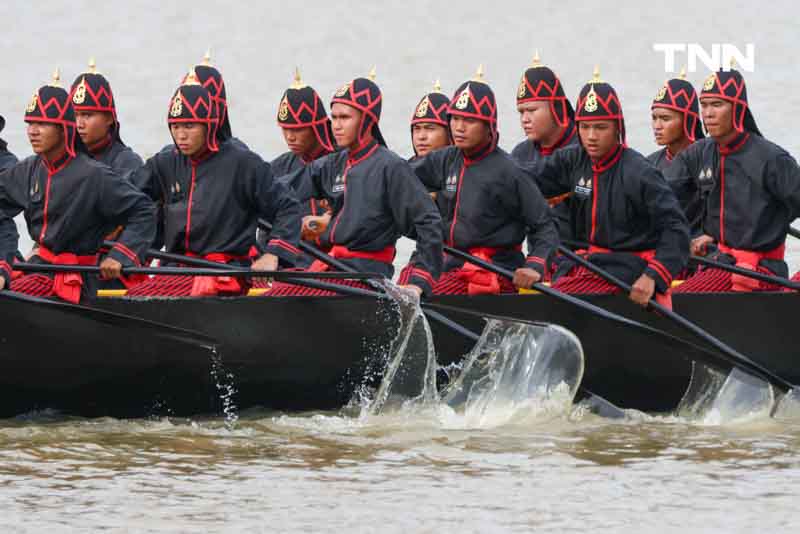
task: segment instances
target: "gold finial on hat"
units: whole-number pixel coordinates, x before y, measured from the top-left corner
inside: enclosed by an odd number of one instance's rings
[[[291,87],[293,89],[300,89],[306,86],[303,82],[301,76],[299,69],[299,67],[296,67],[294,76],[293,81]]]
[[[89,60],[88,65],[89,73],[96,74],[97,72],[95,59],[96,58],[92,57]]]
[[[369,72],[367,76],[367,77],[369,80],[374,82],[376,77],[376,66],[373,66]]]
[[[189,70],[187,75],[182,85],[201,85],[195,71],[193,65]]]
[[[60,70],[61,69],[57,68],[53,71],[51,83],[49,85],[53,87],[61,87],[60,78]]]
[[[589,83],[602,83],[602,79],[600,77],[600,70],[598,65],[597,64],[594,68],[593,72],[593,76]]]
[[[211,66],[211,52],[210,48],[208,48],[205,53],[203,57],[202,64],[206,66]]]
[[[484,76],[484,69],[483,64],[479,64],[479,65],[474,76],[472,80],[475,81],[485,83]]]
[[[683,66],[680,71],[678,78],[682,80],[686,80],[686,68],[687,67]]]
[[[735,58],[732,56],[730,59],[730,64],[729,62],[730,70],[734,70],[736,67],[737,66]]]
[[[539,51],[540,50],[536,49],[530,66],[533,68],[535,68],[543,66],[540,59]]]
[[[438,93],[442,93],[440,79],[437,78],[433,86],[433,92]]]

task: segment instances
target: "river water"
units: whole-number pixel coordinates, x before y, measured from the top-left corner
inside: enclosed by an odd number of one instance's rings
[[[453,427],[438,415],[410,412],[368,417],[330,413],[243,413],[233,426],[218,417],[189,420],[81,420],[44,412],[0,422],[0,532],[77,532],[102,530],[115,532],[434,531],[446,528],[467,532],[542,531],[575,532],[795,532],[800,479],[800,422],[763,419],[731,425],[699,425],[673,418],[640,418],[618,422],[579,412],[568,415],[517,417],[499,426]],[[0,90],[0,111],[8,122],[2,135],[18,155],[29,155],[21,113],[31,94],[58,65],[69,83],[92,55],[114,86],[125,141],[146,157],[170,141],[163,117],[176,82],[209,47],[227,82],[234,133],[269,160],[285,149],[275,118],[278,101],[296,66],[326,100],[343,83],[377,65],[377,81],[384,92],[382,128],[390,147],[404,155],[411,154],[408,121],[416,102],[438,77],[447,92],[472,75],[480,62],[498,97],[501,145],[509,150],[522,137],[513,103],[519,77],[537,47],[545,63],[555,67],[573,100],[596,64],[621,95],[631,146],[645,153],[655,150],[649,128],[649,104],[665,77],[662,54],[653,51],[653,43],[697,43],[709,49],[713,43],[755,44],[755,72],[745,73],[752,108],[764,134],[797,156],[800,144],[790,118],[800,104],[800,72],[796,68],[798,6],[788,1],[768,3],[717,1],[669,4],[549,2],[372,2],[222,3],[200,0],[189,2],[16,2],[0,5],[4,77]],[[797,269],[800,248],[790,242],[790,263]],[[702,68],[688,76],[698,87],[708,73]]]

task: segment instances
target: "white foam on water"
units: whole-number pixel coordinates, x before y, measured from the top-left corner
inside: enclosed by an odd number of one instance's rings
[[[776,419],[782,422],[791,422],[796,423],[800,422],[800,390],[796,388],[791,389],[791,390],[778,400],[777,405],[772,416]]]

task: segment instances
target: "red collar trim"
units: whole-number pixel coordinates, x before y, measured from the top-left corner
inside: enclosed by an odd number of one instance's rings
[[[750,136],[749,132],[743,132],[735,137],[731,142],[724,146],[718,145],[721,155],[727,155],[733,153],[741,149],[749,138]]]
[[[306,165],[321,157],[330,153],[322,144],[318,145],[318,149],[309,156],[304,154],[300,156],[301,161]]]
[[[379,146],[376,140],[373,139],[365,145],[348,154],[348,158],[347,161],[348,165],[353,166],[361,162],[371,156]]]
[[[211,151],[206,147],[201,154],[197,156],[193,156],[189,157],[190,161],[193,165],[197,165],[201,163],[206,160],[215,153]]]
[[[464,159],[465,165],[471,165],[476,163],[483,159],[487,156],[495,149],[495,145],[492,139],[486,144],[469,154],[468,154],[462,150],[463,155]]]
[[[541,154],[546,156],[552,154],[556,150],[564,146],[574,138],[577,130],[574,121],[570,120],[561,137],[557,142],[550,146],[539,146],[539,150]]]
[[[624,146],[622,144],[618,144],[616,148],[612,149],[609,153],[600,160],[596,162],[592,161],[592,168],[595,173],[603,173],[617,163],[621,157]]]
[[[49,174],[54,174],[58,172],[64,168],[73,158],[73,156],[70,156],[66,151],[62,155],[57,158],[52,162],[49,161],[43,156],[40,158],[47,169]]]
[[[113,143],[113,139],[110,133],[102,139],[93,145],[87,147],[91,155],[94,156],[104,151],[108,147]]]

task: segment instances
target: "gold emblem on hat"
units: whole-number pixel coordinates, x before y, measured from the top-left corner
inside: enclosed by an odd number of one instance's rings
[[[584,110],[589,113],[595,112],[598,108],[597,97],[593,84],[591,87],[590,85],[590,90],[587,95],[584,106]]]
[[[523,98],[525,95],[527,91],[527,87],[525,81],[525,76],[523,75],[520,82],[518,89],[518,98]]]
[[[284,122],[288,118],[289,112],[289,105],[287,97],[284,97],[280,104],[279,108],[278,117],[280,121]]]
[[[80,84],[76,88],[72,98],[73,103],[79,105],[85,103],[86,91],[85,77],[82,77]]]
[[[171,117],[177,117],[181,115],[183,110],[182,95],[179,91],[174,98],[171,106],[170,113]]]
[[[459,96],[455,105],[456,108],[463,110],[468,106],[470,94],[470,88],[469,83],[464,89]]]
[[[339,88],[336,92],[335,95],[336,97],[340,97],[346,94],[348,91],[350,87],[350,83],[347,83]]]
[[[31,98],[26,108],[26,112],[28,113],[32,113],[36,109],[38,102],[38,93],[34,93]]]
[[[424,117],[427,113],[430,105],[429,97],[426,95],[423,99],[419,104],[415,113],[416,117],[420,118]]]
[[[703,86],[703,90],[708,91],[714,88],[714,87],[716,80],[716,74],[712,72],[706,79]]]
[[[666,83],[665,85],[660,88],[655,98],[656,101],[659,101],[663,100],[666,95],[667,89]]]

